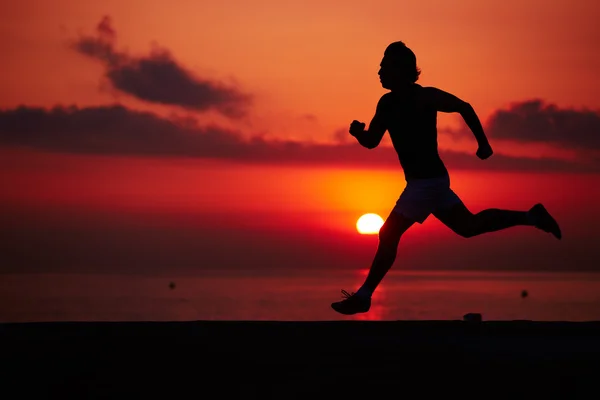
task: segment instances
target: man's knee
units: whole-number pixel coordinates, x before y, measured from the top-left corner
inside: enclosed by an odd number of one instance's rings
[[[476,236],[480,233],[480,223],[479,219],[474,216],[463,221],[454,229],[457,234],[465,238],[468,238]]]
[[[465,227],[458,230],[455,232],[457,233],[462,237],[466,238],[470,238],[474,236],[476,236],[475,230],[469,227],[470,228]]]
[[[452,208],[436,212],[434,215],[439,218],[442,222],[454,232],[460,236],[467,238],[475,236],[482,232],[481,230],[483,222],[480,213],[476,214],[471,213],[461,202]]]

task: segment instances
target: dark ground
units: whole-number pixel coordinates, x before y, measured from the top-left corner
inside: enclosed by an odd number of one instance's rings
[[[346,321],[331,322],[198,322],[120,322],[0,324],[1,384],[4,399],[26,398],[26,394],[36,394],[35,398],[159,398],[246,399],[333,398],[346,399],[409,398],[470,398],[585,399],[600,398],[600,322],[546,322],[512,321],[501,322],[425,321],[371,322]]]

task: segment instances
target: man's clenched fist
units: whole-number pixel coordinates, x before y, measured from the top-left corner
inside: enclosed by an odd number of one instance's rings
[[[356,120],[355,120],[351,123],[349,131],[352,136],[356,136],[364,132],[366,125],[365,123],[362,123]]]

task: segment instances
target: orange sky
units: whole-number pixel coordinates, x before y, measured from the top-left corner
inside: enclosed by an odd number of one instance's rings
[[[30,140],[17,130],[33,120],[31,116],[14,126],[18,106],[35,107],[76,106],[80,109],[118,103],[125,107],[125,121],[135,111],[150,111],[154,117],[151,125],[185,116],[197,122],[192,130],[168,127],[159,132],[158,143],[171,132],[180,134],[172,147],[181,153],[190,137],[207,127],[216,127],[215,145],[206,151],[219,151],[225,129],[247,138],[260,136],[267,141],[266,152],[277,152],[270,140],[356,145],[345,133],[353,118],[368,122],[383,91],[376,76],[383,51],[391,41],[402,40],[415,51],[422,73],[419,84],[438,86],[470,102],[490,131],[497,156],[482,166],[494,165],[493,171],[449,157],[459,168],[453,176],[453,187],[474,210],[490,207],[527,208],[539,200],[555,211],[576,239],[589,235],[585,222],[600,220],[596,210],[598,175],[548,169],[541,164],[529,172],[503,168],[543,156],[572,161],[588,155],[597,173],[600,153],[596,129],[600,106],[599,4],[588,1],[423,1],[408,3],[385,1],[211,1],[108,0],[101,2],[23,0],[0,3],[0,51],[4,56],[0,83],[0,179],[5,190],[0,194],[4,220],[18,226],[18,214],[36,208],[42,225],[43,207],[127,212],[192,214],[210,216],[225,215],[219,226],[228,224],[239,233],[262,225],[291,232],[295,223],[314,234],[317,228],[351,234],[356,217],[365,212],[387,213],[405,185],[399,165],[361,165],[361,159],[390,158],[388,153],[352,150],[354,166],[343,165],[344,156],[322,152],[318,163],[311,164],[310,153],[288,153],[298,164],[283,165],[280,157],[262,163],[257,148],[236,142],[234,152],[209,160],[199,157],[146,158],[141,149],[147,142],[125,130],[95,133],[108,137],[108,155],[89,155],[76,141],[77,132],[60,131],[74,124],[75,119],[60,120],[55,131],[44,120],[32,130],[49,138]],[[251,97],[243,117],[233,117],[220,109],[192,109],[136,97],[112,85],[104,61],[74,50],[72,45],[83,37],[95,39],[97,26],[108,15],[117,40],[111,43],[113,54],[132,60],[148,58],[154,48],[167,49],[173,62],[199,81],[216,82]],[[588,126],[584,144],[559,130],[552,140],[521,136],[511,120],[489,121],[501,109],[518,116],[513,106],[536,98],[553,105],[548,114],[563,112],[574,121],[575,133]],[[475,141],[455,115],[439,115],[440,137],[440,149],[464,152],[475,160]],[[567,249],[587,252],[590,264],[599,253],[574,241]],[[441,227],[434,221],[419,227],[423,237]],[[13,234],[27,243],[27,231],[20,227]],[[241,155],[258,157],[258,162],[246,163]],[[92,131],[104,122],[102,118],[88,126]],[[14,144],[34,149],[12,149]],[[169,89],[171,82],[157,82]]]
[[[600,56],[598,52],[600,4],[583,0],[528,1],[516,0],[489,1],[463,0],[450,3],[444,0],[401,3],[394,1],[344,1],[315,1],[291,2],[271,0],[248,1],[185,1],[111,0],[95,3],[72,0],[42,1],[25,0],[0,4],[1,50],[5,55],[0,85],[0,106],[11,107],[19,103],[49,106],[56,103],[84,105],[113,102],[115,97],[98,89],[102,67],[69,50],[65,44],[79,33],[92,33],[103,15],[111,15],[117,35],[117,47],[135,54],[147,53],[153,43],[168,49],[179,62],[196,73],[226,81],[232,79],[257,98],[246,131],[263,132],[278,136],[324,139],[353,119],[370,119],[377,99],[384,91],[378,84],[377,70],[383,50],[390,41],[403,40],[415,51],[422,71],[422,84],[439,86],[472,103],[483,120],[494,110],[514,101],[538,97],[563,106],[600,108],[600,76]],[[316,115],[316,120],[305,121],[304,114]]]

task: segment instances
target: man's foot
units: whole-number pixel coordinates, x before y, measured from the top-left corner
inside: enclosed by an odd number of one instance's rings
[[[529,211],[530,216],[531,216],[535,226],[540,229],[546,232],[552,233],[556,238],[561,239],[561,231],[558,224],[552,216],[548,212],[543,205],[538,203],[532,207]]]
[[[369,311],[371,304],[371,298],[367,296],[362,296],[355,293],[349,293],[342,289],[342,293],[345,299],[341,301],[332,303],[331,306],[336,312],[346,315],[350,315],[358,313],[364,313]]]

